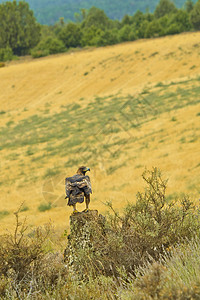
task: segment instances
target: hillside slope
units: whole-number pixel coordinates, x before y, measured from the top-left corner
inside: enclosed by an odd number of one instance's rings
[[[73,174],[81,163],[91,167],[91,177],[93,188],[91,208],[97,208],[103,213],[106,209],[104,202],[111,200],[116,208],[121,209],[129,201],[135,201],[136,192],[143,187],[141,175],[145,167],[158,166],[169,180],[168,197],[173,199],[181,192],[190,193],[192,198],[197,199],[199,192],[200,167],[199,154],[200,142],[199,138],[200,110],[199,94],[200,90],[200,32],[149,40],[144,40],[96,49],[92,49],[33,60],[28,58],[22,61],[9,63],[6,67],[0,69],[0,123],[1,129],[0,150],[1,156],[0,167],[1,207],[0,218],[2,230],[12,226],[14,219],[12,214],[24,200],[23,214],[28,216],[30,224],[43,224],[50,219],[59,227],[64,228],[68,223],[67,219],[72,210],[66,207],[64,196],[64,178]],[[50,208],[44,212],[45,208]]]

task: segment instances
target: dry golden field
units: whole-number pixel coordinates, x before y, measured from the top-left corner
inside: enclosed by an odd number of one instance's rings
[[[24,201],[22,215],[27,217],[29,225],[41,225],[51,220],[60,231],[67,227],[72,209],[66,206],[64,198],[64,177],[73,175],[79,165],[85,164],[91,168],[90,176],[94,188],[90,207],[104,213],[107,209],[104,202],[111,201],[115,207],[121,211],[128,201],[135,201],[137,191],[142,190],[144,186],[141,175],[145,168],[159,167],[165,178],[169,178],[167,194],[169,198],[175,198],[182,193],[188,193],[193,200],[197,201],[200,193],[200,44],[200,32],[196,32],[155,39],[143,40],[95,49],[89,49],[38,59],[25,58],[19,61],[11,62],[0,70],[0,124],[1,128],[0,153],[0,187],[1,191],[0,206],[0,217],[1,231],[12,228],[14,221],[13,213]],[[79,205],[79,210],[83,209],[85,205]],[[45,211],[45,206],[50,209]]]

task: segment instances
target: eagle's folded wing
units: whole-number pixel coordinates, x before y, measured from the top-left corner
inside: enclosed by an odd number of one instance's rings
[[[90,178],[89,176],[85,176],[85,182],[87,186],[88,194],[92,193],[92,189],[91,185]]]
[[[71,184],[69,180],[68,179],[67,177],[65,180],[65,186],[66,198],[69,198],[71,189]]]
[[[69,198],[69,200],[68,204],[71,205],[78,202],[82,203],[84,199],[84,195],[88,195],[91,193],[92,193],[91,185],[89,176],[85,176],[76,174],[76,175],[73,176],[65,179],[65,186],[66,194],[66,198]]]

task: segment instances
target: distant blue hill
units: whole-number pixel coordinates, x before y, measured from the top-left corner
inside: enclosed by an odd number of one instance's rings
[[[34,12],[35,17],[36,17],[38,22],[42,24],[46,24],[51,25],[58,21],[60,17],[64,17],[65,22],[74,21],[74,14],[78,12],[83,8],[88,9],[94,6],[104,10],[108,17],[112,19],[121,19],[125,14],[132,15],[138,10],[145,12],[147,10],[153,12],[155,8],[159,1],[157,0],[27,0],[31,8]],[[182,7],[186,0],[175,0],[174,2],[177,7]],[[5,2],[5,0],[0,0],[0,3]]]

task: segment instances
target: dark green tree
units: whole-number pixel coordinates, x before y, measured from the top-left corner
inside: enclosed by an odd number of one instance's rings
[[[189,18],[189,14],[186,11],[182,10],[178,10],[178,12],[170,16],[168,21],[168,25],[165,30],[165,34],[177,34],[183,32],[185,32],[191,30],[191,23]]]
[[[133,23],[133,18],[130,16],[129,15],[125,15],[122,19],[122,22],[121,22],[123,26],[125,25],[129,25]]]
[[[145,14],[138,10],[134,15],[132,19],[132,23],[134,24],[137,29],[141,24],[146,18],[145,19]]]
[[[127,24],[125,25],[119,30],[119,35],[118,33],[119,39],[120,42],[128,41],[132,41],[136,40],[137,37],[133,26]]]
[[[137,11],[132,18],[132,24],[134,28],[134,31],[138,39],[139,38],[144,38],[145,34],[145,32],[150,21],[151,22],[155,18],[153,14],[147,13],[145,13],[145,14],[140,11]]]
[[[75,13],[74,16],[75,20],[77,23],[81,23],[86,17],[87,15],[87,10],[86,9],[82,9],[81,8],[80,13]]]
[[[177,11],[177,9],[175,5],[172,1],[168,0],[160,0],[160,1],[156,7],[155,12],[154,10],[154,14],[156,18],[160,18],[167,14],[173,13]]]
[[[94,25],[93,25],[89,27],[84,29],[81,41],[81,46],[85,47],[86,46],[96,46],[98,42],[99,39],[103,33],[103,30],[102,30]]]
[[[186,11],[189,13],[191,12],[194,6],[194,2],[192,0],[188,0],[186,1],[184,6]]]
[[[104,11],[98,8],[94,7],[92,7],[89,11],[87,15],[83,21],[82,24],[82,28],[89,28],[92,26],[94,26],[102,30],[107,29],[111,27],[112,22],[106,15]]]
[[[99,34],[98,34],[95,40],[96,44],[96,46],[102,46],[111,45],[115,44],[119,42],[118,37],[118,31],[115,29],[108,29],[104,31],[99,32],[101,33]]]
[[[191,22],[195,29],[199,30],[200,28],[200,0],[198,0],[194,6],[194,7],[191,12],[190,17]]]
[[[27,54],[31,48],[32,48],[39,42],[40,36],[40,25],[37,23],[32,10],[30,10],[27,2],[21,1],[18,2],[14,0],[13,2],[7,2],[0,4],[0,48],[4,48],[9,47],[13,50],[14,54],[20,55]]]
[[[81,26],[74,23],[69,23],[64,27],[63,27],[59,34],[59,39],[63,41],[63,42],[67,48],[74,47],[82,46],[81,45],[81,39],[82,35],[80,27]]]
[[[64,43],[60,40],[56,38],[50,36],[40,41],[38,45],[33,49],[32,49],[31,53],[34,58],[45,56],[50,55],[48,54],[53,54],[65,52],[66,50]]]
[[[7,47],[8,48],[0,48],[0,62],[5,61],[7,61],[12,60],[13,56],[13,53],[11,48]]]
[[[162,35],[163,29],[159,21],[159,20],[155,19],[157,20],[154,20],[147,25],[144,36],[145,38],[158,37]]]
[[[139,39],[142,38],[146,37],[145,36],[146,31],[149,24],[149,23],[148,21],[144,19],[141,23],[139,27],[137,28],[136,26],[137,31],[136,29],[136,33]]]

